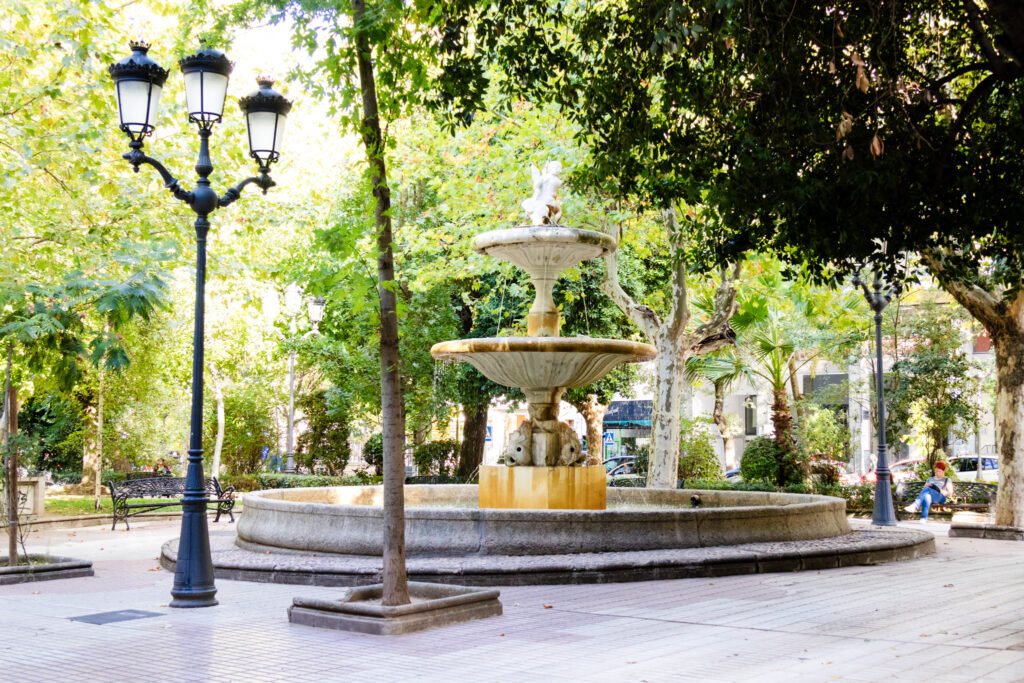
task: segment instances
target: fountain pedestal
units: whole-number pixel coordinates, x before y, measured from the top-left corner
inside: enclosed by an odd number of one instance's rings
[[[606,506],[606,479],[604,467],[594,466],[581,467],[557,466],[509,467],[502,465],[485,465],[480,468],[479,485],[479,508],[565,509],[603,510]]]

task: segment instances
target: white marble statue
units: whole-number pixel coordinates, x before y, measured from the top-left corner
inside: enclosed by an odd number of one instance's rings
[[[580,464],[584,461],[585,457],[582,452],[582,447],[580,439],[574,430],[569,426],[563,423],[560,436],[561,438],[561,453],[558,461],[558,465],[565,466],[571,466]]]
[[[526,213],[531,225],[558,225],[562,215],[560,203],[557,198],[557,191],[562,182],[558,175],[562,169],[561,163],[557,161],[548,161],[541,170],[534,165],[531,166],[532,179],[534,192],[533,196],[523,201],[522,206]]]

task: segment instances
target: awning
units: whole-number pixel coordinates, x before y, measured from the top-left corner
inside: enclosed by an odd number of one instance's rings
[[[652,415],[653,405],[651,400],[641,399],[631,400],[612,401],[605,415],[603,422],[604,428],[617,428],[648,427],[652,426]]]

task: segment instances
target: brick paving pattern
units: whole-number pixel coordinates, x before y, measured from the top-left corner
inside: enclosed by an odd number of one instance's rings
[[[167,607],[172,576],[158,567],[160,544],[177,535],[177,522],[144,522],[130,532],[100,527],[35,532],[29,550],[93,560],[96,577],[0,587],[0,670],[9,681],[423,681],[808,681],[837,680],[1024,681],[1024,542],[947,538],[943,523],[923,527],[937,534],[937,554],[910,562],[806,572],[634,583],[501,588],[504,616],[410,635],[378,637],[289,625],[285,612],[295,594],[329,597],[341,589],[218,580],[220,607],[175,611]],[[155,612],[157,616],[97,625],[69,619],[116,610]]]

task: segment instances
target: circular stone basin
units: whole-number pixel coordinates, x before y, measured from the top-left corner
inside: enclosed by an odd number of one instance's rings
[[[833,537],[851,533],[842,499],[814,495],[702,490],[608,488],[608,510],[548,510],[478,509],[476,485],[405,485],[406,550],[410,555],[431,556],[500,555],[553,555],[701,547],[777,541],[798,541]],[[244,510],[237,527],[237,545],[249,550],[381,556],[383,535],[382,486],[266,490],[244,494]],[[690,507],[692,495],[700,495],[701,506]]]
[[[469,339],[441,342],[431,347],[431,355],[436,359],[468,362],[493,381],[506,386],[519,387],[525,390],[558,387],[579,387],[588,385],[603,377],[616,366],[625,363],[649,361],[657,355],[657,350],[649,344],[622,340],[578,337],[573,338],[551,337],[498,337]]]
[[[559,226],[523,226],[514,228],[495,230],[483,233],[474,238],[471,246],[476,252],[511,263],[532,275],[548,279],[556,279],[559,273],[581,261],[599,258],[615,250],[616,242],[612,236],[596,231]]]

